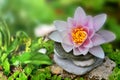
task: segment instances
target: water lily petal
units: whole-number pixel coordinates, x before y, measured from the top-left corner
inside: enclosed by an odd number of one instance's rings
[[[69,26],[71,28],[76,26],[75,22],[74,21],[70,16],[67,20],[68,24],[68,28]]]
[[[74,47],[69,45],[62,43],[61,44],[63,48],[66,52],[70,52],[73,48]]]
[[[79,50],[81,54],[86,55],[88,53],[89,49],[90,48],[80,47],[79,46]]]
[[[87,16],[86,19],[85,27],[88,27],[89,29],[93,29],[93,20],[92,16]]]
[[[77,56],[82,54],[82,52],[81,54],[78,48],[74,47],[73,50],[73,54]]]
[[[60,31],[66,30],[68,26],[66,22],[65,21],[61,21],[58,20],[54,21],[54,24],[57,30]]]
[[[78,25],[79,26],[84,24],[85,22],[86,15],[84,11],[81,7],[78,7],[75,12],[74,17],[74,21],[75,19],[76,25]]]
[[[88,28],[89,33],[88,31],[88,34],[89,38],[93,37],[93,36],[95,32],[93,25],[93,20],[92,16],[87,16],[86,20],[87,19],[85,26]]]
[[[69,33],[65,30],[66,31],[61,31],[59,32],[61,35],[63,39],[66,35],[67,34]]]
[[[69,45],[73,45],[73,43],[71,39],[69,34],[66,34],[62,41],[62,43]]]
[[[88,37],[83,44],[84,47],[89,48],[93,46],[93,43],[92,42]]]
[[[97,46],[101,44],[105,43],[105,39],[100,35],[99,34],[95,34],[92,38],[91,40],[94,46]]]
[[[89,33],[89,28],[87,27],[82,28],[84,29],[84,32],[85,30],[88,35]]]
[[[50,33],[49,37],[50,39],[55,41],[58,42],[62,42],[62,38],[59,32],[57,31],[53,31],[55,32]]]
[[[106,20],[107,15],[105,14],[101,14],[96,16],[93,18],[94,29],[97,31],[102,27]]]
[[[96,46],[91,48],[90,47],[89,52],[95,56],[103,59],[105,56],[105,55],[102,48],[100,46]]]
[[[92,38],[94,36],[95,32],[93,29],[89,29],[89,33],[88,34],[89,38]]]
[[[106,30],[100,30],[102,31],[98,31],[98,34],[102,36],[104,38],[105,42],[105,43],[113,41],[116,37],[114,33]]]

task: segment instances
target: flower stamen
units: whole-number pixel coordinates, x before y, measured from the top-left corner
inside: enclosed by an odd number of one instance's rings
[[[72,40],[75,44],[80,45],[86,40],[87,36],[87,35],[86,31],[82,28],[79,27],[77,28],[72,29],[71,36],[72,36]]]

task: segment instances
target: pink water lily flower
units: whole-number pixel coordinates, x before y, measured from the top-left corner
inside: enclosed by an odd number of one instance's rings
[[[104,58],[105,54],[104,56],[104,52],[103,50],[100,46],[101,44],[109,42],[114,40],[115,39],[115,35],[111,32],[106,30],[100,30],[101,26],[102,27],[106,20],[106,16],[108,15],[104,14],[100,14],[96,16],[86,15],[86,14],[82,8],[80,7],[78,7],[75,12],[74,17],[72,18],[69,17],[67,20],[67,22],[58,20],[54,22],[55,28],[56,26],[56,31],[53,32],[49,35],[50,39],[54,40],[56,42],[62,43],[61,44],[63,48],[66,52],[71,52],[69,51],[73,50],[73,54],[77,56],[78,55],[86,55],[88,52],[95,56],[100,58]]]

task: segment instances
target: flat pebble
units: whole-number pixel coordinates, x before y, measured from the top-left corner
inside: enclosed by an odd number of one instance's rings
[[[102,64],[103,63],[103,59],[97,58],[96,59],[95,63],[92,65],[87,67],[83,67],[77,66],[70,60],[69,59],[61,58],[55,54],[54,55],[54,60],[57,64],[58,65],[61,67],[66,71],[73,74],[79,75],[83,75],[90,71],[96,67]]]
[[[94,57],[93,59],[86,60],[84,61],[72,60],[75,65],[83,67],[92,65],[95,61]]]

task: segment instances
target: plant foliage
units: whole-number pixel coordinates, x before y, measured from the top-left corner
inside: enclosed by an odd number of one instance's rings
[[[27,80],[29,75],[30,75],[35,68],[36,65],[39,69],[42,65],[50,65],[52,64],[52,60],[49,57],[50,53],[52,53],[52,51],[49,52],[49,49],[47,49],[47,53],[49,53],[49,55],[47,54],[43,54],[37,51],[41,48],[45,48],[49,47],[50,44],[52,45],[54,43],[51,41],[44,41],[44,39],[42,38],[37,38],[36,40],[32,41],[28,35],[24,32],[22,31],[18,31],[15,36],[10,36],[10,33],[8,29],[6,24],[1,20],[0,23],[0,38],[1,36],[0,41],[0,66],[1,66],[3,71],[6,76],[7,76],[11,75],[9,78],[9,80],[14,80],[12,79],[21,80]],[[16,70],[15,68],[17,67],[18,69]],[[54,48],[52,47],[50,46],[52,48]],[[54,49],[52,49],[50,49],[52,50]],[[11,74],[12,72],[12,75]]]

